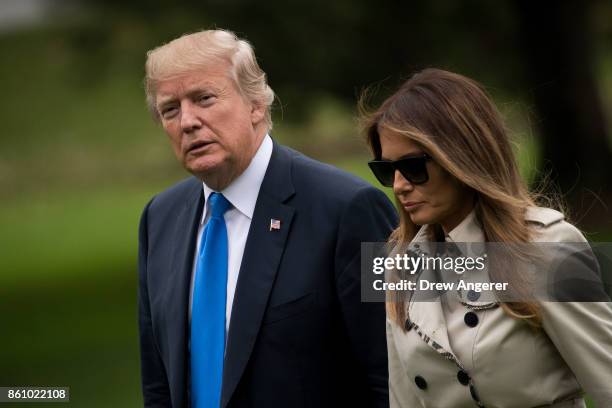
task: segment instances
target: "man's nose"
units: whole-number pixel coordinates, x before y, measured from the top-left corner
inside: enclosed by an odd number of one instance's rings
[[[194,130],[198,129],[202,126],[202,122],[198,116],[197,107],[189,101],[183,101],[181,104],[181,127],[184,132],[189,133]]]
[[[411,191],[414,189],[414,185],[403,176],[399,170],[395,170],[394,176],[393,189],[395,194],[397,195]]]

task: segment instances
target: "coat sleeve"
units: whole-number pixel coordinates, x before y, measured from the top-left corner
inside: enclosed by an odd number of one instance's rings
[[[382,192],[372,187],[364,187],[357,192],[341,216],[335,253],[336,287],[343,320],[349,339],[351,349],[356,357],[364,379],[363,384],[367,387],[369,396],[369,406],[382,408],[389,406],[387,354],[385,332],[385,316],[384,303],[373,303],[361,302],[361,242],[385,242],[397,224],[397,216],[393,206]]]
[[[146,207],[141,218],[139,230],[139,273],[138,306],[141,364],[142,387],[144,403],[144,408],[171,407],[169,386],[163,363],[153,333],[149,297],[148,292],[147,271],[148,238],[147,217],[152,200]]]
[[[586,393],[596,402],[598,407],[612,406],[612,304],[608,302],[541,302],[543,328],[567,364]],[[565,222],[549,227],[545,238],[552,242],[586,242],[581,233],[572,225]]]
[[[610,303],[600,302],[542,302],[543,327],[545,331],[588,395],[596,402],[598,407],[612,406],[612,308]]]

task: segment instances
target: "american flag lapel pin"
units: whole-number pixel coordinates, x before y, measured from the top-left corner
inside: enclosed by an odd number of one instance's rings
[[[271,219],[270,222],[270,231],[275,230],[280,230],[281,225],[281,221],[277,219]]]

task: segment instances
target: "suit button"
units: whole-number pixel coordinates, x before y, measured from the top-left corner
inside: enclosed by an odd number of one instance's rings
[[[405,324],[405,328],[406,332],[410,331],[413,327],[414,325],[413,321],[412,323],[409,319],[406,319]]]
[[[466,325],[470,327],[474,327],[478,325],[479,320],[477,315],[473,312],[467,312],[464,317],[464,321]]]
[[[473,290],[469,290],[467,294],[468,301],[469,300],[473,302],[477,301],[480,297],[480,293]]]
[[[465,386],[466,386],[469,384],[470,378],[468,374],[465,371],[461,370],[457,372],[457,378],[459,382],[460,383]]]
[[[416,376],[414,380],[415,382],[415,383],[419,389],[424,390],[427,388],[427,384],[426,380],[422,377],[420,376]]]

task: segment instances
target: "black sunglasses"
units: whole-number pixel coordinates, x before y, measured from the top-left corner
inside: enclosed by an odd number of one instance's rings
[[[428,181],[429,178],[426,166],[426,162],[432,158],[426,153],[416,156],[403,158],[395,161],[377,160],[371,160],[368,164],[373,173],[382,185],[388,187],[392,187],[395,176],[395,171],[398,170],[406,180],[413,184],[422,184]]]

